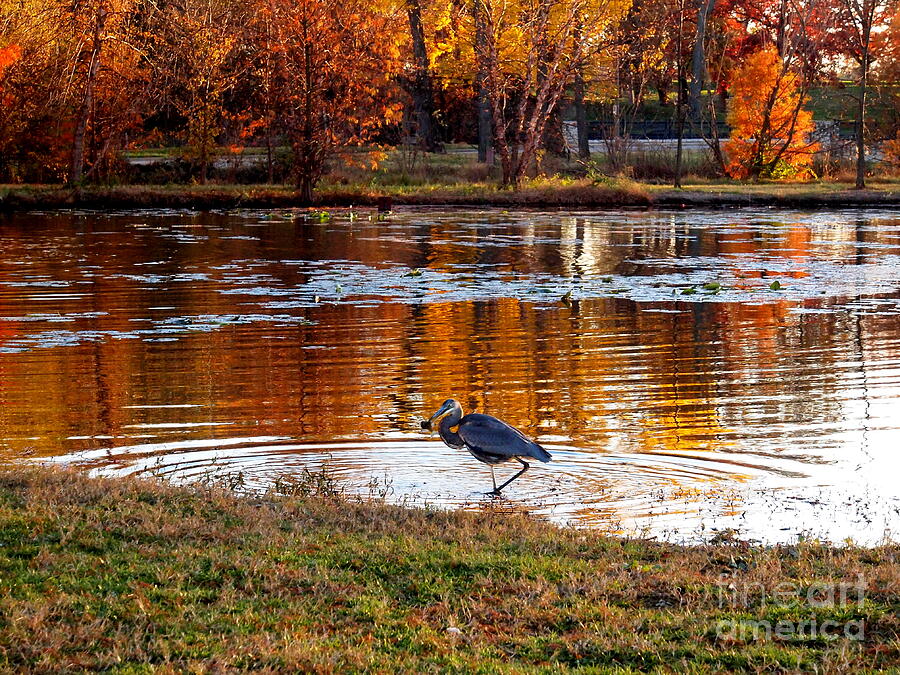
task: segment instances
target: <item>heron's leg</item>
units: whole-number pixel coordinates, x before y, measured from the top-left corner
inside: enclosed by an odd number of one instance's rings
[[[494,466],[490,464],[490,468],[492,473],[492,480],[494,489],[494,493],[498,493],[495,477],[494,468]]]
[[[520,462],[523,466],[521,470],[505,482],[498,488],[495,487],[495,493],[499,494],[501,490],[528,470],[529,464],[520,458],[519,457],[515,457],[516,460]]]

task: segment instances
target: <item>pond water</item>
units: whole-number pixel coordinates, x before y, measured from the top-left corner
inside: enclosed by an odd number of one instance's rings
[[[0,460],[60,462],[104,474],[153,473],[178,481],[215,478],[245,490],[266,490],[324,468],[340,488],[403,503],[486,510],[486,517],[502,517],[496,505],[524,508],[558,522],[677,541],[698,541],[737,530],[739,537],[765,542],[794,541],[801,535],[871,544],[898,537],[900,520],[900,214],[892,211],[538,212],[408,210],[378,220],[368,211],[319,219],[299,211],[198,213],[170,211],[32,213],[0,216]],[[509,486],[499,502],[484,494],[491,486],[489,468],[418,427],[448,397],[458,398],[466,410],[493,413],[534,437],[554,455]],[[498,469],[498,479],[514,473],[509,464]]]

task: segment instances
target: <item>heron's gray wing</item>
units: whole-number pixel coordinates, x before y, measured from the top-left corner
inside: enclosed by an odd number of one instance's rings
[[[532,457],[543,462],[550,461],[551,457],[541,446],[527,438],[519,431],[498,419],[488,415],[474,413],[466,416],[461,420],[458,429],[458,434],[468,446],[478,451],[503,457]]]

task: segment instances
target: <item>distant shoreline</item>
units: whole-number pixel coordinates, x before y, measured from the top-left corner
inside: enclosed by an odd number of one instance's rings
[[[499,190],[491,184],[400,186],[328,186],[317,191],[312,204],[304,203],[296,191],[288,187],[223,185],[159,186],[136,185],[109,187],[66,188],[57,186],[0,186],[0,213],[39,209],[89,208],[94,209],[147,208],[185,208],[198,210],[244,208],[318,208],[375,207],[381,202],[396,206],[447,206],[517,208],[733,208],[760,207],[793,208],[860,208],[900,206],[900,185],[892,183],[872,189],[857,191],[840,184],[742,184],[692,186],[684,190],[676,190],[663,186],[613,180],[606,184],[597,185],[584,181],[549,181],[512,191]]]

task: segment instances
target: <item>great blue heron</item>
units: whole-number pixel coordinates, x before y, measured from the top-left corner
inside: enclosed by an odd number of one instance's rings
[[[457,449],[466,448],[475,458],[491,467],[494,489],[492,494],[499,495],[501,490],[527,470],[530,465],[520,457],[531,457],[543,462],[549,462],[552,456],[538,444],[530,440],[515,428],[496,418],[485,414],[473,413],[463,416],[462,406],[456,399],[447,399],[429,420],[422,420],[421,425],[422,429],[432,430],[434,421],[441,418],[438,428],[439,435],[448,446]],[[510,460],[515,459],[523,465],[522,469],[498,488],[494,474],[494,465]],[[457,427],[455,433],[452,427]]]

